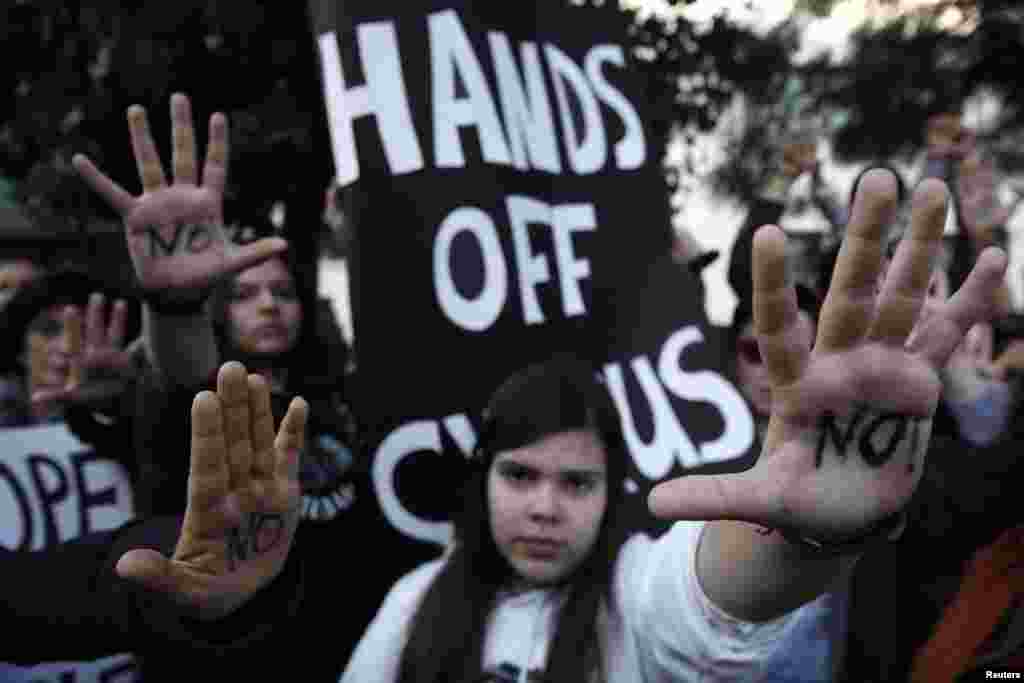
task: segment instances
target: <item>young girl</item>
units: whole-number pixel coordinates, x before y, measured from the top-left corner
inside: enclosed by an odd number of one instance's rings
[[[341,681],[395,683],[450,681],[586,681],[693,680],[710,670],[723,679],[750,680],[797,614],[761,624],[741,623],[715,607],[698,586],[694,564],[700,523],[680,523],[656,542],[641,534],[627,540],[622,519],[626,457],[619,419],[606,390],[583,363],[562,357],[521,371],[502,385],[490,401],[463,495],[464,506],[456,520],[456,541],[444,558],[422,565],[395,584],[355,652]]]

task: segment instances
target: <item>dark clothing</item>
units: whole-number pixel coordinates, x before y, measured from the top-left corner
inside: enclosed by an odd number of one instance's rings
[[[360,450],[355,430],[337,391],[338,381],[306,382],[301,394],[310,405],[306,446],[301,456],[300,477],[303,493],[302,518],[292,553],[303,567],[304,584],[318,599],[302,601],[302,626],[288,633],[272,653],[252,651],[238,644],[239,654],[224,661],[217,654],[209,664],[235,679],[244,679],[239,670],[252,672],[253,679],[263,680],[279,658],[301,666],[303,680],[337,680],[353,648],[393,582],[412,566],[397,564],[381,551],[392,543],[407,543],[387,522],[376,501],[366,457]],[[188,476],[191,402],[198,391],[215,386],[215,379],[204,387],[167,386],[152,372],[140,382],[137,445],[141,469],[139,499],[145,515],[179,515],[185,507]],[[143,681],[149,683],[170,666],[147,649],[134,650],[143,662]],[[274,393],[271,407],[279,423],[292,396]],[[366,556],[368,548],[376,549],[371,559]],[[206,646],[189,642],[187,649]],[[143,531],[143,538],[150,539],[153,532]]]
[[[844,682],[907,681],[914,655],[930,637],[943,611],[956,594],[968,561],[977,549],[992,542],[1002,531],[1024,522],[1024,510],[1020,507],[1019,492],[1024,466],[1024,459],[1019,457],[1020,427],[990,447],[975,447],[947,434],[934,434],[929,452],[925,476],[909,507],[910,521],[903,539],[860,559],[853,576]]]
[[[390,563],[388,548],[404,541],[385,522],[368,487],[358,483],[353,505],[329,523],[302,520],[283,574],[240,611],[212,625],[189,619],[162,597],[118,578],[112,571],[118,557],[131,548],[153,548],[170,555],[178,535],[179,518],[164,517],[131,523],[117,531],[96,533],[40,553],[3,555],[6,594],[0,602],[0,616],[10,627],[1,647],[0,659],[24,665],[56,658],[82,660],[129,650],[139,658],[144,683],[191,680],[272,680],[298,676],[303,681],[337,681],[353,649],[394,580],[412,567]]]
[[[8,593],[0,610],[18,636],[6,640],[0,659],[22,664],[59,659],[91,658],[127,651],[139,658],[142,682],[197,680],[268,680],[292,678],[336,682],[349,656],[392,584],[403,574],[435,553],[410,551],[411,542],[388,524],[377,502],[366,458],[340,395],[341,380],[325,368],[317,378],[292,373],[289,388],[306,399],[310,406],[306,445],[301,456],[302,516],[283,577],[237,613],[212,625],[188,619],[161,597],[120,579],[112,572],[118,558],[129,549],[146,547],[172,553],[187,498],[191,405],[198,390],[215,388],[215,377],[202,386],[176,386],[145,367],[131,393],[133,448],[139,472],[135,498],[140,520],[114,532],[96,533],[37,554],[4,557]],[[272,409],[278,424],[291,398],[291,393],[272,394]],[[261,646],[271,632],[273,647]]]

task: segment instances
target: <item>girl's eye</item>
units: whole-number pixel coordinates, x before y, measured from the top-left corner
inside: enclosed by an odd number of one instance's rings
[[[510,464],[506,464],[501,466],[499,471],[501,476],[507,481],[514,484],[524,484],[530,482],[535,478],[533,473],[530,469],[516,465]]]
[[[276,298],[287,300],[293,300],[297,298],[297,293],[293,285],[283,284],[281,285],[272,286],[271,291]]]
[[[571,494],[580,496],[588,494],[596,488],[597,481],[594,476],[582,475],[568,475],[565,479],[564,484],[566,488]]]
[[[240,287],[236,287],[231,290],[231,298],[236,301],[252,299],[258,293],[258,289],[245,286]]]

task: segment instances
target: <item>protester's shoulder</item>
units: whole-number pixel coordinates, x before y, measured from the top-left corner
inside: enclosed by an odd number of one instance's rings
[[[621,546],[615,565],[615,581],[619,599],[627,601],[635,600],[649,589],[652,576],[659,573],[660,566],[667,563],[685,569],[686,557],[694,550],[705,522],[695,521],[678,521],[662,534],[635,533]]]
[[[620,550],[617,564],[619,570],[625,570],[639,563],[647,562],[651,554],[658,551],[663,546],[671,546],[677,548],[683,545],[695,543],[706,523],[702,521],[683,520],[674,522],[668,529],[661,533],[656,534],[646,533],[634,533],[626,541]]]
[[[388,595],[386,602],[396,609],[414,609],[419,603],[423,595],[445,565],[446,559],[442,557],[422,564],[404,575],[396,581]]]

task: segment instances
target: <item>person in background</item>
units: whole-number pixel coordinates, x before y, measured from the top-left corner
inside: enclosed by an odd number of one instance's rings
[[[7,376],[15,379],[15,400],[8,403],[0,418],[6,427],[18,427],[63,420],[87,443],[94,443],[100,433],[119,431],[111,428],[121,415],[123,394],[136,378],[138,367],[129,344],[139,330],[138,306],[129,293],[74,268],[61,268],[36,280],[18,291],[0,313],[4,329],[9,331],[0,354],[4,358]]]
[[[948,270],[952,285],[956,287],[961,284],[981,251],[993,244],[1006,249],[1006,233],[989,224],[998,215],[985,207],[992,207],[992,188],[991,178],[986,179],[987,154],[979,148],[975,132],[964,124],[960,105],[939,102],[925,121],[925,151],[921,178],[941,178],[950,189],[952,202],[946,232],[952,235],[954,248],[951,265]],[[1013,309],[1008,286],[1004,284],[999,293],[999,315],[1005,315]]]
[[[684,227],[674,228],[671,254],[673,262],[687,269],[694,277],[698,290],[696,295],[700,302],[702,310],[706,307],[706,288],[703,279],[703,270],[718,259],[719,254],[718,250],[706,250],[696,239],[691,231]]]
[[[990,315],[988,300],[1006,265],[998,249],[985,253],[963,288],[907,340],[917,315],[925,284],[915,274],[930,269],[947,194],[933,182],[919,189],[913,239],[902,246],[878,296],[863,297],[861,282],[879,279],[882,230],[896,201],[894,183],[887,174],[866,176],[823,313],[814,349],[799,344],[796,295],[786,280],[784,235],[770,227],[754,239],[754,316],[760,347],[772,374],[775,399],[761,457],[751,471],[720,477],[686,477],[660,485],[649,500],[653,511],[666,518],[713,521],[678,525],[658,541],[639,540],[620,557],[646,565],[653,583],[620,595],[642,599],[625,634],[609,625],[560,647],[556,636],[551,651],[575,652],[571,666],[602,666],[604,680],[654,680],[688,666],[677,648],[696,653],[690,663],[720,679],[748,679],[788,643],[784,636],[798,611],[853,565],[857,557],[899,531],[899,512],[917,485],[939,383],[936,374],[964,328]],[[83,569],[54,586],[57,600],[88,585],[86,602],[64,599],[61,619],[53,620],[53,605],[23,599],[3,604],[25,635],[42,628],[91,631],[95,639],[116,632],[169,666],[210,673],[231,658],[234,676],[295,673],[295,659],[281,653],[303,653],[304,674],[315,666],[321,675],[340,658],[336,616],[349,613],[352,595],[366,593],[356,567],[332,563],[330,572],[309,572],[322,558],[299,532],[301,509],[298,454],[305,442],[306,402],[294,398],[274,437],[268,380],[231,361],[219,370],[216,392],[201,392],[192,405],[192,464],[186,513],[182,525],[141,522],[89,545],[67,548]],[[601,483],[609,462],[591,440],[584,448],[525,448],[541,458],[536,468],[544,499],[570,491],[597,493],[587,507],[604,512],[607,502],[589,483]],[[859,431],[864,404],[870,405],[869,421],[895,415],[906,430],[881,462],[862,437],[845,445],[826,439],[830,418]],[[522,549],[540,551],[540,566],[552,565],[567,555],[588,559],[589,522],[571,535],[576,553],[534,537]],[[142,177],[151,199],[169,197],[159,172],[148,166],[156,151],[143,149]],[[487,475],[520,482],[507,464],[514,449],[497,451]],[[178,205],[177,213],[166,208],[158,225],[173,227],[196,212]],[[176,177],[191,191],[196,182],[186,158],[176,158]],[[453,666],[482,670],[487,663],[442,650]],[[109,185],[106,192],[131,215],[135,199]],[[344,543],[367,565],[367,553],[380,547],[357,541]],[[325,612],[334,614],[330,633],[314,641]],[[636,582],[641,573],[615,570],[609,557],[605,570]],[[525,673],[537,661],[526,652],[514,662]],[[227,260],[206,257],[207,277]],[[178,292],[168,307],[194,305]],[[384,638],[390,652],[406,647],[403,642]],[[88,645],[74,638],[59,638],[71,648]],[[516,573],[505,588],[522,589]],[[588,458],[585,474],[582,480],[578,458]],[[206,282],[194,268],[191,282]],[[663,600],[682,591],[682,601]],[[581,662],[578,651],[595,653]],[[370,673],[387,674],[379,664]]]
[[[776,390],[763,453],[751,471],[719,477],[685,477],[659,486],[649,500],[654,511],[668,517],[719,521],[678,524],[658,540],[632,538],[606,557],[602,521],[615,495],[615,446],[594,410],[571,411],[583,419],[570,419],[539,407],[561,394],[548,387],[560,374],[529,370],[513,378],[491,397],[495,439],[484,437],[471,527],[497,550],[478,555],[465,537],[440,561],[424,565],[397,584],[353,656],[344,680],[373,681],[522,679],[538,668],[557,679],[657,680],[701,674],[714,680],[755,680],[790,641],[787,636],[803,606],[832,584],[872,543],[883,543],[902,526],[898,513],[919,479],[926,439],[903,434],[900,454],[879,459],[869,437],[852,439],[852,452],[832,443],[819,419],[827,412],[857,429],[893,414],[930,415],[939,390],[938,371],[960,330],[991,310],[985,303],[1001,276],[1006,259],[995,250],[984,255],[966,287],[917,328],[908,348],[905,344],[917,313],[908,315],[904,295],[923,302],[925,284],[914,274],[929,270],[944,213],[945,194],[940,185],[928,182],[918,193],[912,239],[902,243],[878,296],[860,297],[861,282],[878,280],[882,228],[894,204],[894,182],[883,171],[866,176],[812,350],[800,344],[795,291],[785,283],[785,240],[777,229],[763,229],[755,242],[755,323]],[[240,368],[225,368],[225,387],[198,397],[194,407],[193,490],[204,494],[192,500],[174,555],[136,549],[119,557],[117,571],[156,592],[173,594],[210,627],[253,605],[266,623],[292,629],[287,619],[269,617],[301,597],[323,594],[301,579],[302,566],[288,558],[294,489],[290,448],[255,451],[251,462],[226,458],[241,443],[224,430],[226,416],[244,379]],[[216,545],[225,523],[218,500],[235,495],[251,502],[253,512],[283,514],[284,536],[264,553],[227,565],[227,547]],[[566,610],[562,603],[586,592],[594,609]],[[477,586],[498,601],[466,604],[466,591],[477,596]],[[250,477],[264,499],[245,498]],[[300,403],[293,423],[285,418],[284,433],[296,434]],[[211,557],[193,554],[199,547],[221,549]],[[259,427],[258,443],[270,444],[267,428]],[[872,404],[866,422],[853,411]],[[263,398],[250,393],[250,415]],[[472,571],[474,559],[495,570]],[[277,458],[272,474],[262,463],[269,457]],[[569,389],[564,393],[576,397],[590,389]],[[503,647],[505,642],[526,643],[524,648]]]
[[[0,416],[4,446],[0,461],[8,497],[0,523],[3,557],[45,555],[62,540],[97,529],[120,525],[133,517],[131,490],[137,481],[125,401],[137,376],[137,359],[127,341],[139,333],[138,304],[125,292],[80,270],[59,268],[18,289],[0,313],[0,328],[6,330],[0,348],[15,394]],[[44,634],[39,645],[40,660],[25,668],[0,661],[0,679],[14,683],[88,676],[87,672],[116,672],[125,680],[133,679],[134,663],[128,657],[83,657],[83,661],[71,661],[46,653],[48,637]],[[26,591],[24,584],[10,590]]]
[[[217,369],[228,361],[240,362],[263,378],[269,390],[271,416],[281,421],[293,397],[302,395],[308,408],[300,478],[302,490],[298,534],[313,559],[307,570],[315,582],[328,581],[338,570],[338,542],[374,545],[382,550],[402,541],[380,513],[367,459],[346,394],[348,350],[328,303],[301,287],[301,265],[268,219],[236,201],[228,218],[236,227],[231,241],[219,226],[228,138],[223,116],[213,116],[201,186],[195,169],[195,149],[182,141],[193,139],[190,101],[180,93],[170,100],[175,146],[173,182],[167,185],[142,108],[129,109],[129,129],[144,188],[141,196],[130,197],[82,156],[74,160],[85,181],[123,213],[127,240],[138,280],[144,291],[144,345],[151,363],[140,379],[141,389],[136,405],[136,452],[140,469],[139,504],[141,515],[180,516],[188,499],[190,413],[193,397],[200,391],[218,389]],[[334,627],[296,635],[307,647],[330,649],[337,655],[318,662],[320,678],[335,678],[389,584],[408,567],[387,562],[353,568],[351,578],[362,586],[339,618],[329,603],[312,603],[309,610]],[[189,232],[176,251],[163,248]],[[154,665],[146,664],[144,674],[153,675]],[[152,235],[151,225],[157,225],[162,234]],[[214,665],[226,670],[229,659]]]
[[[956,190],[962,229],[968,236],[972,255],[976,256],[985,246],[996,245],[1011,253],[1010,244],[1011,238],[1008,225],[1024,198],[1024,193],[1018,188],[1005,182],[1002,171],[994,154],[983,145],[979,144],[970,149],[958,165]],[[1008,314],[1015,308],[1008,284],[1002,294],[1001,313]],[[1002,194],[1005,189],[1004,185],[1009,186],[1010,201],[1004,201]]]
[[[972,324],[939,372],[942,388],[936,412],[924,478],[908,509],[908,525],[902,540],[858,563],[852,581],[845,681],[953,681],[963,674],[1002,662],[1014,667],[1009,658],[1024,636],[1019,628],[1004,633],[990,620],[1002,615],[1004,626],[1016,613],[1007,606],[1012,593],[1007,573],[993,573],[993,563],[1004,563],[1015,551],[1007,539],[1016,538],[1014,529],[1022,521],[1018,501],[1024,462],[1020,458],[1022,383],[1014,371],[1002,375],[995,364],[1016,333],[1005,316]],[[950,299],[950,270],[954,249],[947,238],[939,248],[939,258],[929,280],[921,318],[926,321]],[[978,580],[995,586],[995,603],[980,593]],[[897,599],[902,607],[897,613],[890,608]],[[998,296],[991,303],[999,310]]]
[[[811,201],[822,217],[817,229],[822,243],[838,245],[842,226],[846,224],[848,213],[838,208],[831,190],[824,181],[818,156],[818,139],[806,133],[790,135],[779,147],[777,168],[768,175],[761,190],[752,201],[746,217],[733,242],[727,273],[727,281],[739,300],[751,300],[751,248],[755,231],[764,224],[776,224],[789,234],[787,212],[791,202],[792,191],[798,179],[805,176],[811,179]],[[805,239],[789,239],[789,243],[794,279],[815,291],[820,249]],[[803,214],[811,207],[804,207]]]

